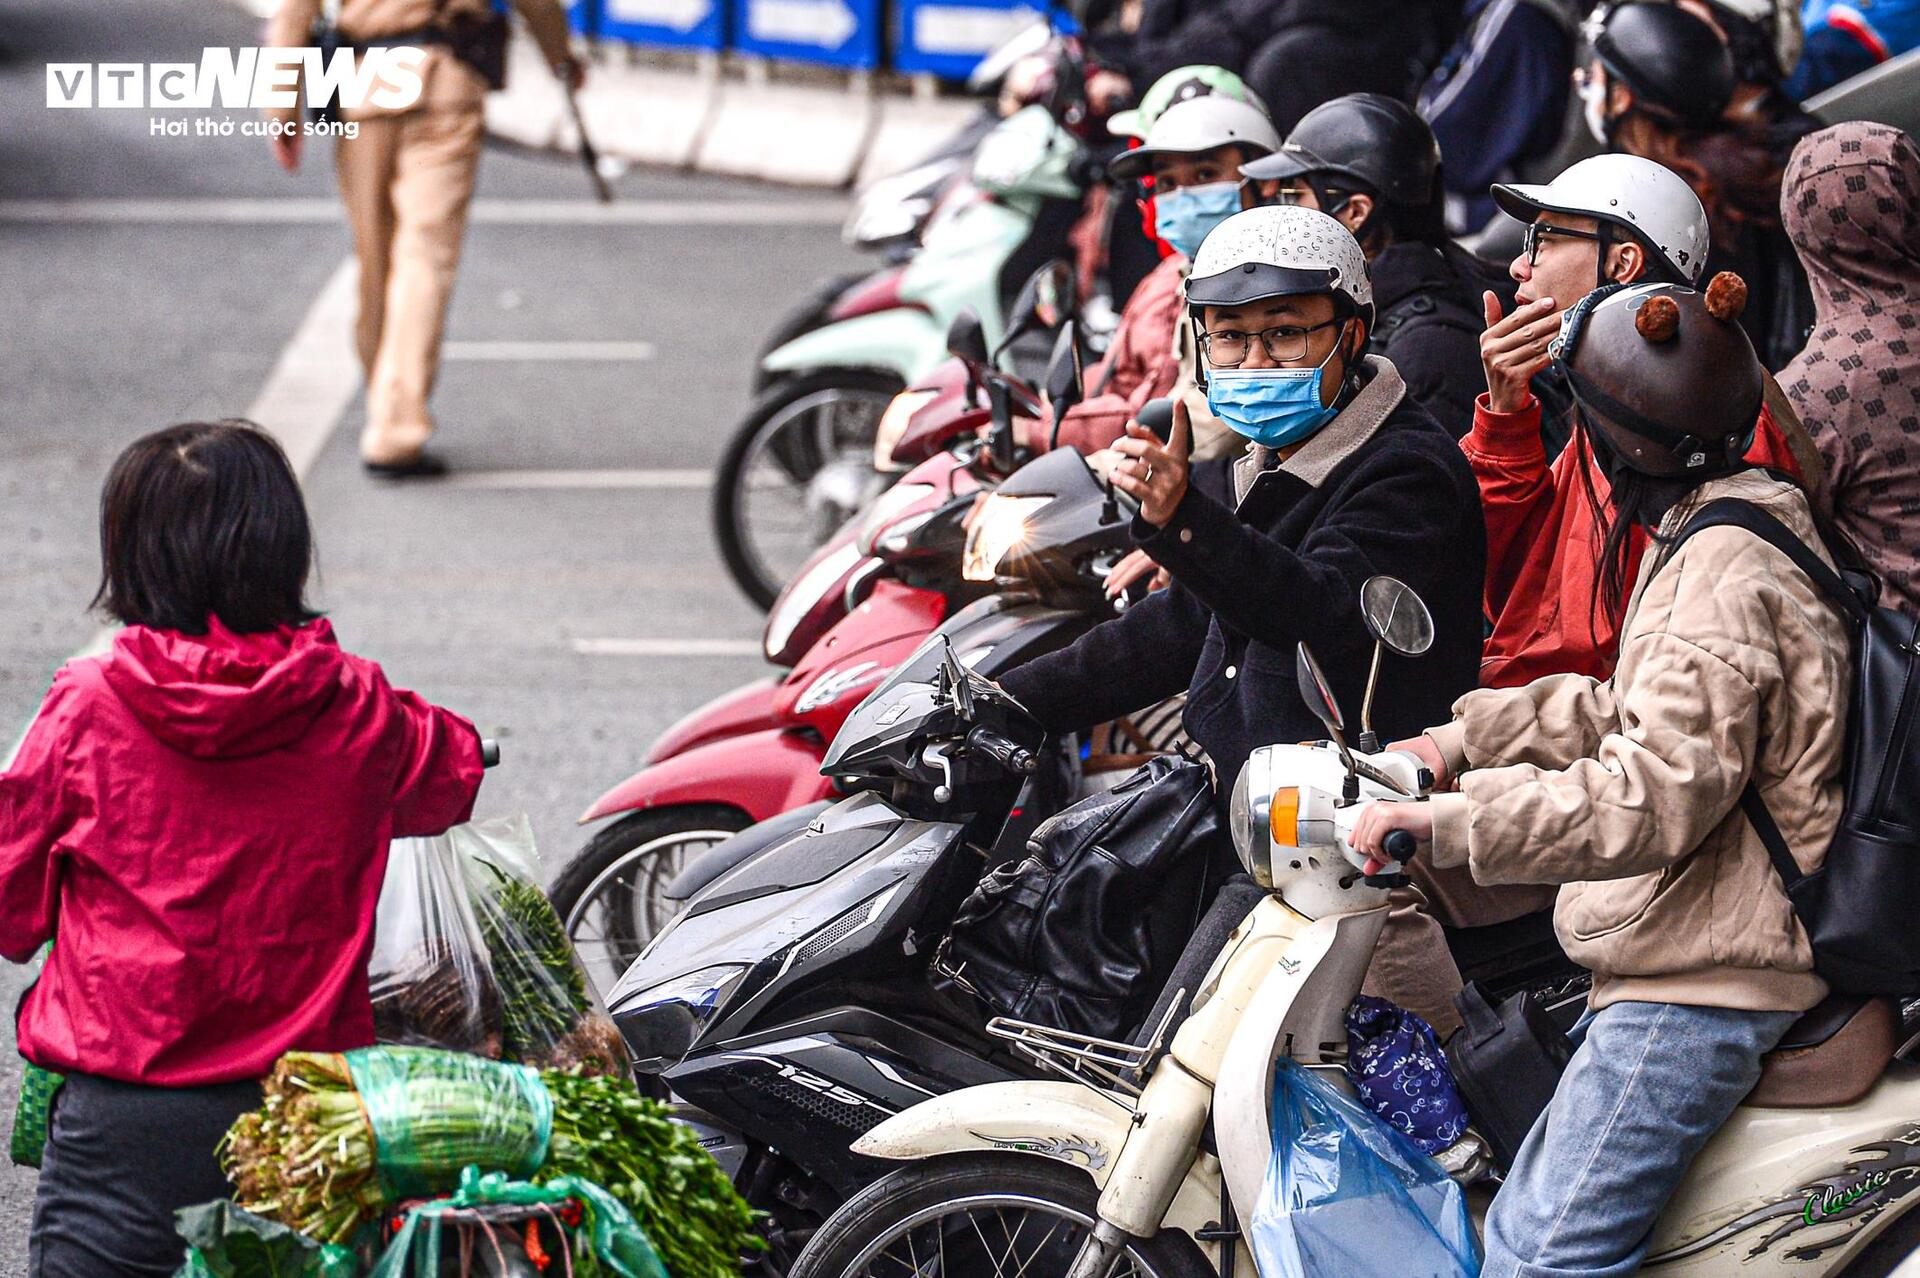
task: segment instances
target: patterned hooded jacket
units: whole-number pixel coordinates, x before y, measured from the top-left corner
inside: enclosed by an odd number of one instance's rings
[[[1818,320],[1807,346],[1779,375],[1783,389],[1826,459],[1833,520],[1853,539],[1883,580],[1883,603],[1920,614],[1920,149],[1900,130],[1873,123],[1846,123],[1811,134],[1798,145],[1787,168],[1782,193],[1782,220],[1803,261],[1815,299]]]

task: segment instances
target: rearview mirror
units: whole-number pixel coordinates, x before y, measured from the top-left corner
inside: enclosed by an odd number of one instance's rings
[[[1084,396],[1084,382],[1076,322],[1069,321],[1061,329],[1055,343],[1046,373],[1046,389],[1053,416],[1053,422],[1050,447],[1057,447],[1059,434],[1065,416]]]
[[[1376,575],[1364,581],[1361,593],[1362,611],[1366,626],[1376,640],[1401,656],[1416,657],[1429,650],[1435,638],[1435,626],[1429,610],[1417,593],[1403,582],[1390,576]]]
[[[1161,397],[1150,400],[1143,405],[1136,417],[1137,422],[1148,429],[1164,444],[1170,442],[1174,410],[1174,402],[1171,398]]]
[[[1338,738],[1344,725],[1342,715],[1331,687],[1313,655],[1304,642],[1297,645],[1296,673],[1299,692],[1308,710],[1320,719],[1334,737]]]
[[[991,361],[983,324],[978,314],[970,308],[963,308],[952,321],[947,334],[947,348],[950,354],[966,363],[974,370],[984,369]]]

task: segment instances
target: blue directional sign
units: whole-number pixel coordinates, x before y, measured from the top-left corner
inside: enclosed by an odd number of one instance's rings
[[[902,72],[929,73],[945,78],[965,79],[981,59],[1009,37],[1045,18],[1045,7],[1034,0],[896,0],[892,65]]]
[[[881,52],[881,0],[735,0],[735,47],[742,52],[778,59],[814,62],[855,69],[873,68],[879,64]]]
[[[683,48],[720,49],[726,42],[726,12],[724,0],[596,0],[600,8],[598,33],[601,37],[634,43]]]

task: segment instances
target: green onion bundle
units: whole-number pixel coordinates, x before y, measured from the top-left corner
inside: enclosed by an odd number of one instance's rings
[[[222,1168],[236,1187],[237,1206],[288,1225],[322,1242],[349,1243],[365,1224],[404,1198],[448,1192],[469,1164],[540,1182],[571,1175],[600,1184],[634,1214],[674,1278],[734,1278],[742,1255],[762,1247],[752,1213],[690,1129],[671,1121],[664,1106],[639,1096],[626,1080],[553,1071],[542,1073],[458,1054],[418,1049],[375,1048],[346,1055],[290,1053],[280,1059],[265,1086],[265,1104],[230,1128],[221,1148]]]

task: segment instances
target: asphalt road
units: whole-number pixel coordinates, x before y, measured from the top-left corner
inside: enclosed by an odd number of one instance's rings
[[[480,813],[529,812],[550,873],[583,837],[573,819],[602,789],[634,770],[648,742],[675,717],[757,673],[758,615],[726,580],[707,528],[707,493],[684,473],[710,468],[746,401],[752,356],[784,305],[818,277],[860,264],[839,242],[832,198],[681,174],[634,171],[615,182],[622,205],[647,211],[646,221],[603,220],[590,209],[584,176],[564,159],[495,150],[486,157],[448,337],[465,356],[446,363],[435,405],[443,429],[436,446],[458,472],[497,486],[381,484],[362,475],[353,445],[363,416],[354,371],[304,387],[301,370],[339,370],[347,311],[338,304],[348,233],[332,206],[331,143],[314,143],[298,176],[281,174],[260,138],[152,138],[148,112],[45,108],[46,62],[195,61],[202,46],[253,44],[256,27],[242,12],[202,0],[12,0],[0,14],[0,507],[0,732],[9,742],[30,717],[57,666],[101,631],[86,609],[98,572],[94,522],[98,490],[113,456],[134,437],[170,422],[259,412],[313,455],[305,478],[320,551],[316,595],[346,645],[381,662],[395,682],[463,711],[504,744],[505,763],[489,776]],[[0,1169],[0,1274],[23,1274],[33,1174]],[[0,1137],[9,1129],[17,1066],[10,1018],[0,1018]],[[644,657],[588,655],[595,639],[662,639]],[[621,472],[623,487],[579,487],[551,472]],[[0,1006],[13,1006],[26,974],[0,970]]]

